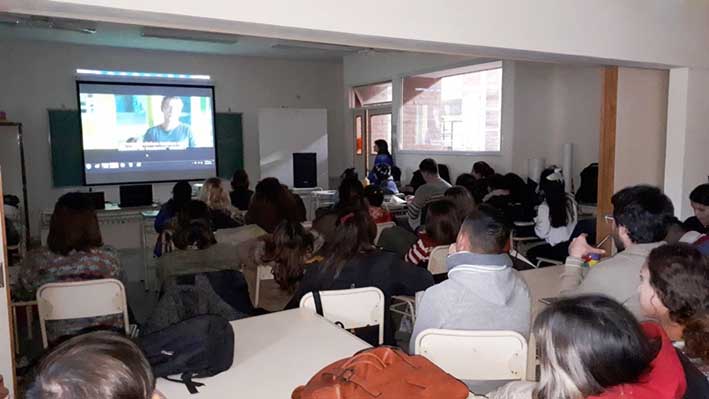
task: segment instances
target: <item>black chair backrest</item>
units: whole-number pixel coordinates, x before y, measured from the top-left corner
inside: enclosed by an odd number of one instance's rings
[[[687,389],[683,398],[686,399],[698,399],[709,398],[709,382],[706,377],[680,350],[676,349],[678,355],[684,369],[687,386]]]

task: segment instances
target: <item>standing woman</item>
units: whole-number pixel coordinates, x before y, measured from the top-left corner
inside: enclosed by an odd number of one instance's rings
[[[368,176],[370,183],[377,185],[379,182],[377,176],[375,172],[375,168],[380,164],[386,164],[393,168],[394,164],[393,159],[389,151],[388,144],[386,140],[380,139],[374,142],[374,150],[376,151],[377,155],[375,159],[373,167]]]

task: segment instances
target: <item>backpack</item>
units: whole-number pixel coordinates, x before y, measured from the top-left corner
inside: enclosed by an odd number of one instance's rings
[[[433,399],[443,398],[450,399],[467,399],[470,392],[465,384],[451,376],[422,356],[409,356],[398,348],[386,347],[379,347],[361,351],[349,358],[339,360],[319,371],[306,385],[296,388],[291,397],[293,399]]]
[[[214,315],[202,315],[178,323],[138,339],[138,345],[144,353],[152,368],[156,378],[163,377],[171,381],[184,383],[191,394],[198,392],[196,387],[205,385],[191,380],[194,378],[211,377],[230,368],[234,359],[234,330],[228,321],[222,317]],[[171,379],[167,376],[180,374],[180,379]]]

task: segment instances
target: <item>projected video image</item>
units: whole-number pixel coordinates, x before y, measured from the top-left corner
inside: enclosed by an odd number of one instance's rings
[[[104,149],[135,150],[148,150],[179,149],[203,147],[213,147],[213,134],[211,97],[155,95],[127,95],[82,93],[80,96],[82,105],[82,125],[85,150]],[[116,123],[107,124],[110,119]]]
[[[141,85],[117,83],[78,82],[86,184],[105,184],[206,178],[214,175],[216,170],[213,113],[213,91],[212,87],[192,86]]]

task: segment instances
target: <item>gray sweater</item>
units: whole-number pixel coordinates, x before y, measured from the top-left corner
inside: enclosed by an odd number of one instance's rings
[[[452,186],[440,177],[437,180],[423,185],[416,190],[414,199],[408,206],[407,214],[410,227],[415,230],[421,223],[421,211],[429,202],[442,197],[447,189]]]
[[[513,261],[506,254],[494,255],[483,255],[466,252],[460,252],[447,257],[448,271],[448,280],[427,289],[423,295],[417,309],[417,316],[410,343],[410,352],[414,352],[416,336],[422,331],[429,328],[464,330],[511,330],[522,334],[526,339],[529,335],[531,316],[531,297],[526,282],[511,266]]]

